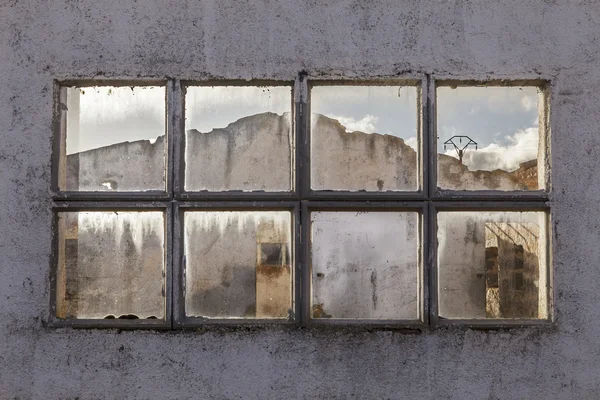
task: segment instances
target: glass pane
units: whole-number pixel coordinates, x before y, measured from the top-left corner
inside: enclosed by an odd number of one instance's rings
[[[114,318],[129,319],[163,319],[165,307],[164,217],[162,212],[131,212],[115,211],[105,212],[94,211],[90,212],[59,212],[59,249],[57,275],[57,317],[62,318],[93,319],[110,319]]]
[[[535,190],[544,188],[543,171],[543,162],[539,162],[540,172],[538,175],[538,161],[543,159],[543,148],[538,146],[540,129],[538,107],[542,94],[538,87],[438,87],[437,92],[438,178],[438,187],[442,189],[455,190]]]
[[[542,212],[439,212],[438,217],[438,267],[439,313],[441,317],[457,319],[515,318],[538,319],[547,318],[548,303],[547,288],[548,284],[546,248],[547,244],[546,229],[546,214]]]
[[[312,212],[311,217],[312,309],[312,318],[369,319],[418,319],[420,306],[419,269],[419,237],[418,214],[414,212]]]
[[[60,190],[77,191],[126,191],[165,190],[165,87],[72,87],[65,89],[61,100],[63,143],[60,166],[59,185]]]
[[[189,191],[222,191],[231,190],[254,191],[290,191],[292,187],[291,173],[293,140],[291,106],[291,87],[254,87],[219,86],[215,87],[188,87],[186,97],[186,116],[185,189]]]
[[[418,178],[417,87],[381,86],[316,86],[311,89],[311,186],[315,190],[377,191],[415,191],[419,188]]]
[[[286,319],[292,312],[292,267],[293,263],[291,239],[291,213],[286,211],[251,211],[229,212],[190,211],[184,214],[185,235],[184,248],[186,262],[185,273],[185,308],[187,316],[214,318],[273,318]]]

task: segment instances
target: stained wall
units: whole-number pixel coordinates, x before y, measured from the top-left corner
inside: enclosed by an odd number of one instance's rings
[[[183,2],[55,1],[3,1],[0,6],[0,188],[0,318],[0,398],[406,398],[599,398],[600,335],[596,265],[600,262],[599,231],[600,164],[594,150],[600,142],[600,51],[600,5],[590,0],[520,1],[303,1]],[[50,164],[52,149],[52,91],[54,79],[89,78],[291,79],[304,70],[310,78],[383,77],[427,73],[435,77],[470,78],[542,78],[551,80],[552,263],[554,270],[554,326],[548,329],[534,328],[484,331],[459,328],[442,328],[409,335],[393,331],[319,331],[272,329],[162,333],[150,331],[78,330],[48,328],[51,223]]]

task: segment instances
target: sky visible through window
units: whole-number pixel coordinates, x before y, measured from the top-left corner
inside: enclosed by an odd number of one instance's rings
[[[538,89],[534,87],[440,87],[437,91],[438,152],[457,157],[452,149],[444,150],[443,142],[455,135],[468,136],[478,143],[478,151],[467,150],[463,161],[471,170],[516,169],[520,163],[537,158],[538,132]],[[143,140],[153,141],[164,133],[165,119],[165,87],[131,88],[127,87],[111,88],[69,88],[69,119],[73,118],[73,98],[79,95],[79,135],[67,139],[67,152],[71,154],[121,142]],[[417,111],[416,87],[382,86],[317,86],[312,89],[312,110],[338,120],[349,131],[395,135],[404,139],[407,144],[416,149]],[[280,115],[291,110],[291,87],[237,87],[232,91],[230,86],[209,88],[187,88],[186,129],[196,129],[201,132],[209,132],[215,128],[222,128],[241,118],[268,110]]]

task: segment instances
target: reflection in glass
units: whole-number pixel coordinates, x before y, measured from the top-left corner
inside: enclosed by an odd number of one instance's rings
[[[541,90],[536,87],[456,87],[443,86],[437,88],[438,188],[450,190],[535,190],[544,188],[543,177],[543,165],[538,165],[538,160],[542,160],[543,148],[538,146],[539,141],[540,121],[538,107],[543,103]]]
[[[417,87],[383,86],[316,86],[311,89],[311,173],[312,190],[379,191],[413,191],[418,189],[418,136]]]
[[[62,143],[59,179],[59,190],[78,191],[126,191],[165,190],[165,87],[71,87],[63,89],[60,107],[62,116],[61,121]]]
[[[292,276],[291,213],[286,211],[239,211],[231,212],[187,211],[184,215],[185,236],[184,240],[185,264],[185,311],[187,316],[214,318],[288,318],[292,309]]]
[[[105,212],[94,211],[90,212],[59,212],[59,244],[57,278],[57,317],[62,318],[93,319],[112,318],[131,319],[164,319],[165,302],[164,291],[165,284],[164,243],[164,218],[162,212],[129,212],[117,211]]]
[[[542,319],[547,318],[548,303],[547,290],[548,283],[546,249],[547,244],[546,229],[546,214],[542,212],[438,212],[438,269],[439,315],[444,318],[465,319],[506,318]]]
[[[266,87],[216,86],[214,87],[188,87],[186,95],[186,118],[185,189],[189,191],[222,191],[231,190],[254,191],[290,191],[292,186],[291,171],[293,142],[291,108],[291,86]]]
[[[418,259],[419,237],[418,216],[417,212],[311,212],[312,318],[369,319],[419,319],[419,288]]]

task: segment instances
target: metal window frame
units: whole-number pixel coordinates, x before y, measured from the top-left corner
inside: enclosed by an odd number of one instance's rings
[[[63,201],[55,203],[52,209],[53,216],[52,223],[52,248],[49,277],[50,291],[50,309],[48,325],[55,328],[67,327],[76,328],[102,328],[125,329],[172,329],[172,286],[173,264],[172,252],[173,244],[173,229],[172,206],[170,202],[79,202]],[[59,247],[58,222],[59,214],[65,212],[91,212],[89,211],[108,212],[119,211],[130,212],[159,211],[163,213],[165,229],[164,238],[164,277],[165,307],[163,319],[77,319],[73,318],[61,319],[56,316],[57,298],[57,280]]]
[[[299,200],[295,172],[296,160],[297,134],[295,98],[298,96],[297,92],[298,88],[295,80],[284,81],[280,80],[263,80],[208,80],[204,81],[192,80],[175,80],[176,91],[180,106],[176,110],[178,114],[175,118],[177,123],[176,141],[175,176],[175,190],[174,195],[176,200],[187,201],[217,201],[221,200],[236,201],[254,200],[259,201],[276,200]],[[185,128],[186,92],[189,87],[228,87],[289,87],[291,91],[290,101],[292,145],[291,152],[292,163],[290,173],[290,191],[250,191],[236,190],[216,191],[207,190],[197,191],[185,189],[185,153],[186,139]]]
[[[438,79],[429,79],[428,96],[430,114],[429,127],[429,135],[430,139],[429,146],[429,200],[475,200],[498,201],[508,200],[519,201],[543,201],[548,200],[551,187],[550,125],[551,81],[542,78],[492,79],[479,77],[471,79],[442,78]],[[538,190],[516,191],[486,190],[454,190],[442,189],[437,186],[438,178],[437,147],[437,88],[442,87],[537,87],[542,93],[542,105],[543,112],[540,116],[540,139],[538,147],[543,146],[544,150],[541,162],[545,164],[544,188]]]
[[[430,310],[430,323],[432,328],[444,326],[463,326],[469,328],[503,328],[536,326],[545,327],[552,327],[554,318],[553,311],[554,298],[553,287],[552,246],[551,209],[547,202],[507,201],[502,202],[496,201],[478,201],[470,202],[444,201],[444,202],[430,202],[428,233],[430,246],[429,251],[430,268],[429,287],[431,309]],[[545,247],[546,264],[545,266],[547,279],[545,288],[548,299],[547,304],[547,318],[516,319],[500,318],[479,319],[475,318],[459,319],[444,318],[439,316],[439,287],[438,270],[439,272],[437,237],[437,216],[439,212],[453,212],[451,211],[474,212],[543,212],[546,218],[544,227],[546,240]]]
[[[294,80],[212,80],[148,79],[54,80],[54,103],[51,193],[55,202],[53,208],[53,250],[50,269],[51,296],[49,325],[55,327],[132,329],[142,328],[159,329],[250,326],[330,327],[334,326],[355,327],[362,329],[404,329],[417,332],[451,325],[456,327],[490,329],[538,326],[552,326],[554,305],[551,233],[551,210],[548,202],[551,190],[550,123],[551,79],[528,77],[521,79],[478,76],[473,78],[437,77],[425,74],[366,79],[310,78],[306,72],[300,72]],[[182,213],[189,210],[288,210],[294,214],[294,270],[293,284],[294,318],[290,320],[270,319],[211,319],[185,316],[183,312],[183,228]],[[420,221],[421,314],[419,320],[310,319],[310,211],[419,211]],[[547,216],[548,320],[521,320],[487,319],[448,320],[438,317],[437,268],[437,212],[454,210],[489,211],[544,211]],[[166,308],[165,320],[61,320],[55,317],[56,305],[56,275],[58,250],[57,219],[60,211],[114,210],[164,210],[166,218]],[[418,154],[419,190],[411,192],[365,192],[312,190],[310,179],[310,91],[313,87],[339,85],[371,86],[401,85],[418,87],[418,138],[420,145]],[[291,86],[293,151],[292,190],[288,192],[185,191],[185,90],[191,86]],[[537,86],[543,91],[543,113],[540,117],[540,126],[545,128],[539,145],[545,146],[546,189],[534,191],[463,191],[437,190],[437,134],[436,89],[441,86]],[[165,191],[105,192],[82,192],[60,191],[58,187],[60,152],[62,140],[60,99],[63,88],[73,86],[165,86],[166,110]]]
[[[193,329],[202,327],[217,326],[233,327],[238,326],[284,326],[288,325],[295,326],[299,323],[298,318],[301,313],[299,300],[301,293],[301,272],[300,251],[301,247],[300,238],[301,223],[299,202],[290,201],[269,202],[245,201],[207,201],[201,202],[195,201],[176,203],[174,207],[174,240],[176,244],[173,248],[173,256],[175,268],[173,283],[173,315],[174,319],[173,326],[178,329]],[[194,316],[186,316],[185,311],[185,290],[184,273],[186,268],[184,258],[184,242],[185,238],[184,223],[184,213],[196,211],[221,211],[225,212],[238,211],[253,211],[257,212],[284,211],[290,212],[292,216],[291,233],[293,267],[292,272],[292,307],[294,311],[292,318],[285,319],[237,318],[210,318]]]
[[[172,108],[176,105],[172,82],[166,79],[140,79],[136,80],[126,79],[117,80],[109,79],[94,80],[84,79],[76,80],[54,80],[54,104],[52,154],[51,167],[51,191],[53,199],[59,201],[65,200],[110,201],[120,200],[125,201],[148,200],[167,200],[172,198],[172,178],[173,136],[175,127],[171,116],[174,115]],[[114,191],[75,191],[61,190],[58,181],[60,173],[61,147],[66,140],[66,126],[62,126],[64,122],[61,107],[61,100],[66,94],[66,89],[71,87],[84,88],[99,86],[124,87],[143,87],[154,86],[165,87],[165,147],[164,151],[165,157],[164,173],[165,183],[165,190]]]
[[[328,201],[302,201],[302,232],[301,241],[303,245],[301,249],[302,271],[301,309],[302,317],[302,326],[314,327],[333,326],[363,326],[367,328],[409,329],[419,331],[427,327],[429,319],[429,274],[425,267],[427,251],[429,247],[425,223],[428,219],[429,210],[425,202],[408,201],[386,202],[360,202],[356,201],[350,202]],[[418,271],[418,280],[417,285],[419,289],[418,302],[418,315],[416,319],[396,319],[334,318],[320,319],[311,317],[312,293],[311,230],[311,213],[322,211],[345,212],[416,212],[418,216],[418,232],[419,238],[417,251],[418,257],[417,267]]]
[[[305,163],[302,173],[303,182],[301,196],[303,200],[342,201],[360,200],[383,201],[406,201],[427,200],[428,177],[427,169],[429,154],[423,150],[428,148],[429,139],[426,128],[429,117],[429,110],[427,98],[427,75],[418,75],[420,76],[371,79],[346,79],[340,80],[312,79],[307,82],[305,87],[306,97],[305,112],[302,119],[302,126],[300,134],[302,138],[302,152]],[[415,87],[417,91],[417,140],[418,144],[417,159],[417,191],[387,191],[383,192],[371,191],[327,190],[312,190],[311,183],[311,104],[312,89],[316,87],[326,87],[328,86],[356,86],[360,87],[377,86],[398,86]]]

